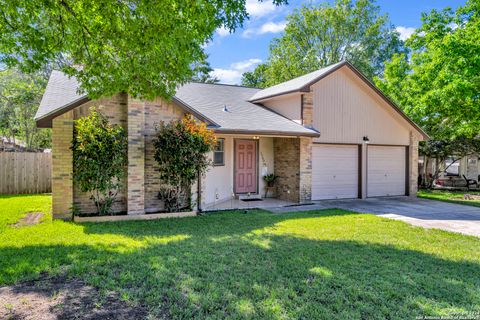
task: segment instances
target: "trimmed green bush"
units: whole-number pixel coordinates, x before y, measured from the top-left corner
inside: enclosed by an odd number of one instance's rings
[[[99,215],[107,215],[112,214],[111,208],[119,189],[122,185],[122,180],[125,175],[125,168],[128,162],[127,153],[127,136],[124,128],[119,125],[111,125],[106,117],[92,108],[90,114],[86,117],[81,118],[75,121],[74,134],[72,142],[73,158],[73,174],[74,180],[79,186],[81,191],[89,193]]]
[[[205,173],[211,162],[208,157],[208,152],[212,151],[216,143],[216,139],[212,130],[208,129],[204,123],[198,123],[191,115],[187,115],[181,120],[167,123],[163,122],[156,128],[156,137],[153,142],[155,147],[155,151],[154,158],[158,163],[160,171],[160,177],[165,184],[159,191],[159,198],[164,201],[165,210],[172,212],[181,210],[185,208],[191,208],[191,194],[190,190],[192,185],[201,175]]]

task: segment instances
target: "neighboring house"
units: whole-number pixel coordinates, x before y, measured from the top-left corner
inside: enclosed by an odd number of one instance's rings
[[[96,105],[112,122],[123,125],[128,133],[128,173],[114,209],[132,214],[159,211],[163,205],[157,196],[161,183],[153,156],[154,148],[152,144],[156,123],[178,119],[186,113],[192,114],[215,131],[219,142],[216,150],[212,156],[215,165],[208,171],[201,184],[201,207],[206,208],[210,203],[228,200],[233,196],[250,195],[264,195],[265,186],[262,176],[271,172],[279,176],[275,197],[292,202],[308,202],[312,200],[403,195],[415,195],[417,190],[418,164],[418,142],[427,138],[426,134],[348,62],[341,62],[264,90],[230,85],[189,83],[179,88],[171,102],[159,98],[154,101],[143,101],[124,94],[92,101],[87,96],[77,94],[78,85],[76,81],[55,70],[52,74],[36,117],[38,127],[52,127],[53,161],[53,213],[57,216],[67,216],[73,203],[82,211],[93,211],[93,205],[86,195],[79,192],[72,180],[72,153],[70,149],[74,120],[87,114],[90,106]]]
[[[435,159],[428,159],[427,168],[424,168],[425,164],[425,160],[422,155],[419,159],[419,173],[422,177],[422,182],[425,177],[432,177],[438,169],[440,173],[436,182],[434,184],[438,186],[455,187],[461,187],[466,185],[466,179],[473,180],[479,182],[480,170],[480,164],[478,160],[479,159],[478,155],[470,155],[458,159],[455,157],[451,157],[442,162],[435,161]]]

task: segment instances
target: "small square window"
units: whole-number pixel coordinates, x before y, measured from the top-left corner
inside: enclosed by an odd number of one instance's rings
[[[216,166],[223,166],[224,164],[224,139],[217,139],[217,143],[214,149],[213,154],[213,164]]]

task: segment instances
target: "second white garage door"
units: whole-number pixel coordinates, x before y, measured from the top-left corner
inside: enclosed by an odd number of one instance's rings
[[[406,172],[406,147],[379,146],[368,146],[367,167],[367,197],[405,195],[406,185],[405,186]]]
[[[358,198],[358,184],[359,170],[358,172],[359,157],[358,146],[354,145],[350,145],[346,146],[342,145],[314,145],[312,148],[312,200],[348,198]]]

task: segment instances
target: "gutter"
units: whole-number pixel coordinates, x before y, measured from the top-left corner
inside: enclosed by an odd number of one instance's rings
[[[214,130],[215,133],[232,134],[260,135],[283,136],[287,136],[291,137],[292,136],[296,137],[300,136],[311,137],[320,137],[320,133],[309,129],[312,132],[298,132],[286,131],[264,130],[255,130],[233,129],[211,128],[209,128]]]

